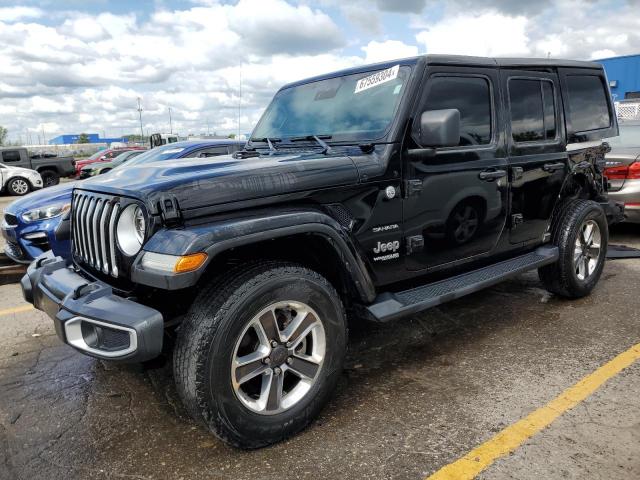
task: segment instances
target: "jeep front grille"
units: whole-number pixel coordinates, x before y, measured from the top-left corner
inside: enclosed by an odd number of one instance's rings
[[[96,194],[85,192],[74,192],[72,204],[72,227],[73,251],[76,259],[89,266],[117,278],[118,272],[116,246],[116,221],[120,206],[119,200],[110,196]]]

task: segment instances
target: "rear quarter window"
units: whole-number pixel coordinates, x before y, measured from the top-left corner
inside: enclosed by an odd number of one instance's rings
[[[611,118],[609,108],[608,95],[601,77],[596,75],[568,75],[566,79],[569,113],[573,132],[583,132],[610,128],[611,123]]]

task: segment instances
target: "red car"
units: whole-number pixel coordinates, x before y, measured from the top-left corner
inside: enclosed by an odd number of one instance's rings
[[[145,150],[145,147],[121,147],[123,148],[118,148],[101,150],[95,153],[86,159],[76,161],[75,164],[76,175],[79,175],[83,167],[89,164],[97,162],[105,161],[109,161],[121,153],[132,150]]]

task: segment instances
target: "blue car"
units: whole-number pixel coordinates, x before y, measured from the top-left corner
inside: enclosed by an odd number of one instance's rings
[[[72,191],[76,182],[69,182],[29,194],[11,203],[5,210],[2,225],[2,233],[6,241],[5,254],[16,262],[28,263],[46,251],[51,249],[54,254],[67,258],[70,256],[70,241],[62,234],[63,240],[56,239],[56,231],[61,225],[61,221],[70,207]],[[148,151],[104,175],[109,175],[113,172],[120,172],[132,165],[179,158],[210,157],[229,154],[241,149],[246,142],[231,140],[197,140],[172,143]]]

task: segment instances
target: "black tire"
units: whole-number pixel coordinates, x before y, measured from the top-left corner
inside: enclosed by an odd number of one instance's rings
[[[98,173],[98,175],[104,174],[112,170],[112,168],[107,168],[100,170]]]
[[[21,196],[25,195],[31,191],[32,187],[30,183],[27,179],[20,177],[13,177],[7,184],[7,190],[11,196]],[[26,183],[26,191],[24,186]]]
[[[42,178],[43,184],[43,188],[54,186],[59,184],[60,177],[57,171],[51,170],[44,170],[40,172]]]
[[[545,266],[538,270],[539,277],[548,291],[565,298],[579,298],[588,295],[596,285],[603,271],[608,243],[608,228],[606,216],[601,206],[594,201],[578,199],[573,199],[567,201],[559,207],[552,221],[551,236],[551,242],[559,248],[559,259],[556,263]],[[584,279],[578,278],[574,258],[574,250],[581,226],[591,219],[599,228],[600,238],[599,256],[593,272]]]
[[[179,329],[174,356],[174,375],[179,395],[191,416],[225,442],[236,447],[250,449],[263,447],[280,441],[302,430],[314,419],[331,396],[342,370],[346,349],[347,335],[346,318],[340,297],[330,283],[315,271],[295,264],[280,262],[265,262],[231,270],[223,277],[206,285],[195,300],[189,313]],[[326,347],[324,359],[313,386],[298,402],[283,412],[266,415],[253,412],[240,401],[232,385],[231,363],[235,352],[235,347],[246,327],[259,311],[279,301],[291,301],[302,302],[312,307],[321,319],[326,339]]]

